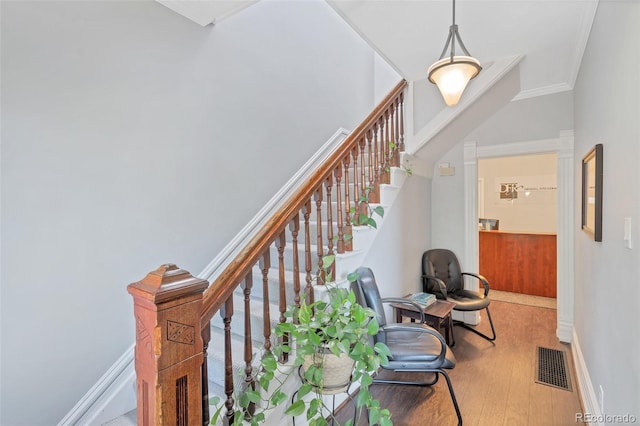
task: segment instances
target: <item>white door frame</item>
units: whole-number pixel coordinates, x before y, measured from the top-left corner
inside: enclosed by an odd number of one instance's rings
[[[575,189],[573,137],[573,131],[561,131],[557,139],[550,139],[477,147],[475,142],[464,142],[465,228],[465,257],[468,270],[479,270],[478,206],[478,186],[477,165],[478,159],[544,153],[557,153],[557,183],[558,188],[557,219],[557,325],[556,334],[560,341],[571,343],[573,331],[574,297],[574,193]]]

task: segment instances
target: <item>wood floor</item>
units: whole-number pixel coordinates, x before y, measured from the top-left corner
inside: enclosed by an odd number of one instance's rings
[[[457,366],[449,372],[465,425],[507,425],[511,426],[530,425],[575,425],[575,414],[582,412],[571,353],[570,346],[559,342],[555,336],[556,320],[556,310],[497,301],[492,301],[491,311],[498,337],[494,344],[460,327],[454,327],[456,343],[453,350],[457,359]],[[378,384],[371,387],[372,392],[382,406],[390,409],[395,426],[457,425],[457,419],[445,381],[442,377],[435,386],[429,387]],[[569,369],[572,391],[562,390],[535,382],[537,345],[564,351],[569,363]],[[337,416],[341,423],[353,415],[353,406],[343,406]],[[484,312],[479,330],[489,331],[488,321]],[[387,377],[395,373],[384,371],[381,376]],[[412,379],[416,380],[417,373],[412,373]],[[358,423],[364,425],[366,421]]]

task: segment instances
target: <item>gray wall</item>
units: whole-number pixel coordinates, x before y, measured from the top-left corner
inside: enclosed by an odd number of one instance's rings
[[[633,414],[640,419],[640,319],[638,312],[640,297],[640,174],[637,167],[640,162],[640,105],[638,98],[640,91],[640,61],[637,54],[640,50],[640,3],[600,1],[575,89],[575,137],[576,171],[580,171],[580,160],[595,144],[602,143],[604,149],[603,242],[595,242],[578,229],[575,236],[575,329],[598,400],[601,386],[604,392],[604,405],[600,410],[609,415]],[[624,217],[632,218],[633,249],[624,248]],[[576,191],[576,224],[580,224],[580,192]],[[580,175],[576,174],[576,188],[581,188]]]
[[[214,26],[202,28],[153,1],[111,2],[1,2],[2,52],[2,248],[2,361],[2,410],[0,421],[3,425],[52,425],[61,419],[134,340],[132,302],[125,287],[165,262],[174,262],[196,275],[282,185],[339,127],[354,128],[374,105],[374,58],[372,50],[323,2],[261,2]]]

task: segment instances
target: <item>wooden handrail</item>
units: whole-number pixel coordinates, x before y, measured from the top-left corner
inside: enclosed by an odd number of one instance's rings
[[[306,183],[293,193],[266,223],[263,227],[237,255],[204,293],[201,315],[202,326],[207,327],[213,316],[224,304],[226,300],[230,297],[237,286],[260,259],[271,244],[280,234],[285,227],[299,212],[326,178],[339,166],[345,156],[349,155],[365,134],[379,119],[384,112],[404,89],[408,83],[404,80],[397,84],[383,100],[347,138],[308,179]]]
[[[262,313],[261,324],[255,325],[263,330],[264,342],[256,343],[266,352],[270,352],[273,338],[271,331],[272,321],[287,322],[286,308],[289,301],[298,306],[304,296],[310,303],[313,299],[312,272],[316,267],[316,285],[324,284],[328,275],[334,275],[335,270],[325,269],[323,256],[352,251],[350,237],[352,224],[363,225],[365,221],[353,212],[369,214],[369,203],[379,203],[379,185],[389,182],[390,168],[398,165],[397,156],[404,139],[402,123],[403,93],[407,82],[401,81],[365,119],[284,202],[224,269],[211,285],[170,264],[163,265],[142,280],[128,287],[135,300],[136,334],[136,363],[138,398],[138,425],[175,424],[179,426],[208,425],[209,419],[207,353],[224,351],[224,405],[227,424],[233,423],[235,378],[232,350],[233,344],[231,327],[234,314],[234,292],[239,286],[243,292],[236,297],[244,326],[242,361],[237,360],[244,370],[243,388],[253,388],[253,357],[255,350],[252,327],[252,288],[255,274],[262,283]],[[224,335],[217,336],[213,345],[209,345],[212,334],[210,321],[217,312],[222,316],[222,327],[216,329]],[[273,289],[274,299],[270,298],[271,264],[278,273],[277,289]],[[271,262],[272,249],[277,249],[277,266]],[[276,336],[283,343],[287,343],[290,336]],[[311,235],[312,216],[315,220],[315,235]],[[286,278],[286,270],[293,274],[291,281]],[[305,280],[305,288],[301,292],[301,279]],[[282,356],[279,361],[286,362],[286,356]]]

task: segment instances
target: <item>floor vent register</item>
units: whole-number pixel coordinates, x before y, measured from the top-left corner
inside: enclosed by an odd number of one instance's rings
[[[569,391],[571,391],[571,383],[566,355],[564,351],[537,346],[537,361],[536,382]]]

